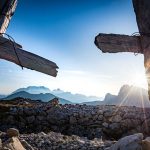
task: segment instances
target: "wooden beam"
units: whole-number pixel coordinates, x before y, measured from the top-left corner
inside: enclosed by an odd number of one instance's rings
[[[21,49],[19,44],[15,43],[13,44],[9,42],[11,41],[6,42],[6,38],[2,37],[0,37],[0,58],[3,59],[7,60],[16,64],[32,70],[35,70],[40,72],[43,73],[56,77],[57,76],[57,72],[58,66],[53,62],[39,56],[34,54]],[[5,43],[1,42],[4,41],[5,41]],[[14,44],[15,45],[15,48],[14,50]],[[16,53],[15,52],[16,49]],[[15,54],[17,53],[17,55]]]
[[[7,47],[12,46],[12,43],[15,47],[19,48],[22,48],[22,45],[19,44],[12,41],[12,39],[8,39],[4,37],[1,37],[0,35],[0,45],[4,45],[2,46]]]
[[[142,53],[144,53],[141,50],[140,40],[139,38],[141,37],[135,36],[122,35],[114,34],[102,34],[102,33],[98,35],[95,38],[95,45],[104,53],[112,53],[125,52]]]
[[[145,34],[150,34],[150,0],[133,0],[133,5],[136,16],[137,24],[138,24],[139,32],[142,34],[140,35]]]
[[[5,33],[11,19],[15,11],[17,4],[17,0],[1,0],[0,3],[0,33]]]

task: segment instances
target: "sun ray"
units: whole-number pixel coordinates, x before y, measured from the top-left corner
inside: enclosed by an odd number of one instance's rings
[[[144,116],[144,123],[143,121],[144,124],[144,128],[145,126],[147,133],[148,131],[148,127],[146,115],[144,101],[142,91],[141,89],[140,92],[141,99],[142,107],[142,111],[144,112],[142,112]]]
[[[129,95],[131,93],[132,89],[130,90],[129,90],[127,94],[122,100],[120,104],[119,104],[117,108],[114,112],[111,118],[115,115],[116,115],[116,114],[121,106],[123,106],[123,102],[124,103],[126,99]]]

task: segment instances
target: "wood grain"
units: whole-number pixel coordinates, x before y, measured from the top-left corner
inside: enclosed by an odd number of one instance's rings
[[[133,5],[136,16],[137,23],[139,30],[139,32],[142,34],[140,35],[145,34],[146,34],[150,33],[150,0],[133,0]]]
[[[39,71],[39,72],[47,74],[55,77],[57,76],[57,72],[58,66],[53,62],[41,57],[37,55],[26,51],[20,48],[20,46],[18,46],[18,44],[14,43],[17,45],[16,48],[17,55],[16,54],[14,48],[14,46],[8,41],[9,42],[2,44],[0,44],[0,58],[14,63],[18,65],[21,63],[22,66],[29,69]],[[0,41],[4,38],[2,37],[0,37],[1,40]],[[19,60],[18,59],[19,56]],[[18,61],[20,60],[20,62]],[[18,58],[17,56],[18,55]]]
[[[1,0],[0,3],[0,33],[5,33],[11,19],[13,14],[14,14],[17,4],[17,0]]]
[[[102,33],[97,36],[96,35],[95,42],[96,46],[104,53],[112,53],[125,52],[142,53],[141,48],[139,41],[140,40],[139,37],[135,36],[122,35],[116,34],[102,34]]]

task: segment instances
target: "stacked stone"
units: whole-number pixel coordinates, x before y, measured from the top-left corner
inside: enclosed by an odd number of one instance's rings
[[[90,139],[96,138],[100,138],[102,136],[106,139],[115,138],[113,139],[118,139],[123,136],[128,135],[139,132],[143,132],[146,137],[150,134],[149,128],[150,124],[150,108],[143,109],[141,108],[134,107],[102,106],[98,106],[76,105],[57,105],[53,106],[49,103],[43,104],[43,103],[31,107],[23,106],[22,107],[18,106],[10,106],[5,109],[3,105],[3,111],[0,111],[0,131],[6,131],[9,127],[14,127],[20,130],[21,133],[29,133],[34,132],[38,133],[43,131],[47,133],[47,132],[52,131],[59,132],[63,134],[70,135],[74,134],[79,136],[86,137]]]

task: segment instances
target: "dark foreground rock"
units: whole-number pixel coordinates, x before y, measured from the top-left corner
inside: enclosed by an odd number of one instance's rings
[[[0,102],[0,130],[5,132],[9,128],[15,128],[19,129],[20,133],[38,133],[43,132],[47,133],[50,131],[59,132],[65,135],[77,135],[81,137],[86,137],[89,139],[100,138],[101,136],[105,139],[113,139],[117,140],[124,136],[129,135],[136,133],[142,133],[146,136],[150,136],[150,108],[144,108],[146,109],[135,107],[129,107],[121,106],[123,107],[115,106],[98,106],[76,105],[53,105],[50,103],[43,103],[37,102],[33,104],[28,101],[28,104],[24,104],[22,99],[21,103],[18,104],[13,101],[13,104],[6,104]]]
[[[67,150],[150,150],[150,108],[125,107],[111,106],[98,106],[76,105],[61,105],[55,102],[51,103],[30,102],[28,99],[28,103],[24,103],[24,99],[21,100],[21,103],[17,103],[20,99],[16,101],[6,101],[0,102],[0,132],[0,150]]]

